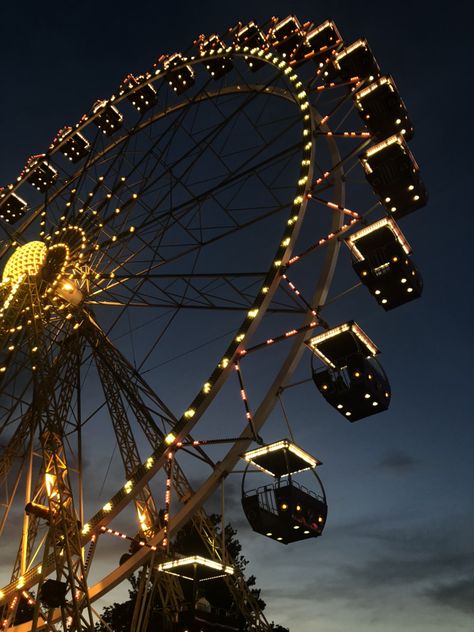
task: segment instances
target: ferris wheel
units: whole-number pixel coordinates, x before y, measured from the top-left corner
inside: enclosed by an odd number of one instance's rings
[[[77,124],[61,128],[45,153],[32,156],[15,182],[0,192],[2,278],[0,320],[0,407],[2,507],[1,530],[12,554],[0,593],[4,630],[93,630],[97,615],[94,602],[143,566],[147,580],[157,583],[169,612],[180,609],[176,570],[199,561],[173,557],[172,537],[191,519],[207,543],[210,559],[201,565],[224,575],[244,615],[254,630],[270,629],[201,509],[243,457],[249,469],[274,478],[251,490],[243,488],[243,508],[253,530],[284,544],[320,536],[326,521],[327,501],[319,475],[314,479],[317,490],[306,488],[295,480],[304,469],[314,473],[320,462],[299,445],[289,428],[286,438],[265,425],[305,353],[312,358],[314,383],[330,406],[350,423],[389,408],[390,384],[377,359],[378,347],[349,313],[332,322],[334,309],[348,292],[369,292],[383,309],[392,309],[421,295],[422,281],[397,220],[426,204],[427,194],[408,144],[414,130],[393,78],[382,72],[366,40],[345,43],[333,21],[318,25],[289,16],[266,25],[240,24],[221,35],[200,36],[187,51],[160,56],[150,70],[139,76],[129,74],[112,97],[96,101]],[[334,275],[340,271],[345,287],[330,295]],[[145,629],[144,605],[133,629]]]

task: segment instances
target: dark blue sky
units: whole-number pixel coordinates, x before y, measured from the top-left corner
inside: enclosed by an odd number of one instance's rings
[[[465,3],[451,1],[442,12],[432,3],[334,2],[330,3],[245,1],[234,3],[217,2],[143,3],[24,3],[21,7],[4,9],[0,57],[2,61],[2,100],[0,106],[0,184],[11,182],[21,170],[28,155],[43,151],[61,125],[75,122],[96,98],[111,94],[127,72],[141,72],[162,53],[186,48],[199,33],[221,32],[240,19],[261,21],[293,12],[316,23],[333,18],[347,43],[365,35],[383,69],[393,74],[415,126],[416,134],[410,144],[430,193],[430,205],[404,220],[403,227],[425,280],[423,298],[386,314],[374,304],[364,324],[383,351],[381,359],[392,383],[393,399],[389,412],[354,425],[347,424],[321,402],[312,384],[288,393],[287,406],[303,445],[326,463],[321,471],[327,490],[331,516],[322,539],[287,547],[252,536],[241,515],[232,510],[252,573],[256,573],[271,619],[289,626],[292,632],[396,632],[471,632],[474,611],[473,520],[473,419],[471,398],[472,294],[470,216],[472,209],[471,125],[473,98],[469,69],[469,22]],[[340,321],[351,318],[351,313],[341,313]]]

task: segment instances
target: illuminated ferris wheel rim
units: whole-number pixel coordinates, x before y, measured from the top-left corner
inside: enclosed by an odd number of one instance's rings
[[[133,480],[126,483],[96,515],[86,522],[83,528],[83,543],[100,534],[100,528],[108,524],[164,464],[169,446],[186,436],[199,419],[233,369],[233,364],[256,328],[278,286],[281,270],[291,257],[293,245],[302,222],[307,202],[306,191],[311,187],[314,143],[307,141],[305,147],[306,155],[311,157],[304,160],[293,208],[290,213],[286,230],[269,272],[262,284],[265,293],[259,292],[253,306],[238,333],[239,340],[233,340],[210,379],[185,412],[173,430],[173,438],[169,438],[170,443],[164,442],[142,465],[141,470]],[[170,523],[170,533],[179,528],[215,489],[221,478],[233,468],[246,444],[242,442],[235,445],[221,463],[218,477],[215,471],[204,488],[188,502],[183,510]],[[132,573],[151,554],[145,549],[140,549],[131,559],[106,578],[89,588],[90,597],[95,600]],[[295,101],[309,122],[308,135],[311,139],[313,130],[316,124],[324,131],[330,131],[326,123],[321,124],[321,118],[308,103],[306,94],[300,87],[295,87]],[[320,298],[326,295],[335,264],[339,247],[338,242],[333,242],[328,248],[326,259],[317,289]],[[304,332],[298,336],[286,360],[286,367],[277,379],[279,384],[291,374],[303,349]],[[339,166],[335,171],[337,197],[336,202],[343,205],[342,167],[335,139],[327,138],[334,164]],[[294,85],[299,82],[296,73],[284,60],[273,54],[267,56],[266,62],[283,72],[287,67],[292,73],[290,79]],[[40,565],[35,565],[21,578],[25,589],[36,584]],[[17,585],[5,587],[0,603],[17,588]],[[333,228],[337,229],[343,221],[336,213],[333,217]],[[275,95],[292,101],[282,90],[275,90]],[[259,421],[256,415],[256,428],[262,427],[268,412]],[[159,542],[164,535],[160,531],[150,543]],[[253,439],[245,428],[243,434],[249,444]],[[73,132],[79,131],[91,123],[90,118]],[[239,92],[245,90],[230,87],[229,92]],[[306,322],[314,320],[314,314],[308,314]],[[54,570],[53,564],[49,570],[43,569],[44,574],[48,574]],[[204,60],[199,57],[191,62],[197,64]],[[159,77],[147,79],[148,84]],[[209,390],[211,379],[215,386]],[[15,630],[21,630],[23,626],[15,626]],[[232,50],[226,49],[225,54],[229,54]],[[122,94],[121,99],[126,98],[127,94]],[[273,392],[270,399],[276,398]],[[318,300],[317,305],[325,301]],[[266,93],[273,93],[270,88]]]
[[[189,105],[231,94],[250,92],[264,88],[264,93],[283,98],[301,105],[307,95],[299,96],[302,92],[302,83],[299,87],[293,88],[299,81],[296,72],[285,59],[271,52],[266,52],[260,49],[233,45],[219,51],[219,55],[204,54],[198,57],[183,58],[183,62],[172,69],[174,73],[187,66],[198,66],[219,56],[223,57],[231,55],[243,60],[250,58],[263,61],[281,71],[292,83],[293,92],[271,86],[253,85],[241,85],[225,87],[214,93],[210,91],[203,95],[183,100],[156,114],[136,126],[133,133],[138,133],[158,120]],[[59,141],[55,141],[50,145],[46,154],[41,154],[33,158],[46,161],[57,153],[75,135],[83,132],[101,116],[101,110],[93,107],[91,113],[85,114],[77,124],[64,134]],[[121,90],[118,95],[113,95],[109,99],[101,100],[101,104],[105,107],[109,105],[115,106],[125,101],[132,95],[140,91],[144,86],[153,85],[157,82],[166,80],[170,70],[158,69],[153,73],[148,71],[144,76],[140,76],[140,83],[136,86]],[[7,199],[28,181],[31,170],[37,166],[34,162],[32,167],[24,169],[14,184],[9,186],[3,193],[3,199]],[[29,211],[28,215],[15,233],[22,234],[44,209],[44,205],[40,204],[36,209]],[[128,139],[129,133],[110,142],[105,149],[94,157],[90,164],[92,165],[104,155]],[[70,186],[83,172],[81,166],[76,173],[71,176],[70,180],[57,189],[47,202],[51,202]],[[0,259],[11,245],[7,241],[0,246]],[[16,235],[10,239],[15,243],[17,239]]]

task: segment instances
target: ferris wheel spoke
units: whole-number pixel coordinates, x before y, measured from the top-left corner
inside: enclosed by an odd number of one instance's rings
[[[239,227],[230,229],[198,245],[192,245],[189,247],[184,247],[181,252],[165,260],[158,261],[155,265],[153,262],[153,257],[149,257],[151,262],[147,269],[138,277],[144,280],[154,281],[153,277],[147,277],[152,271],[176,263],[194,253],[197,253],[205,247],[227,238],[235,234],[236,232],[241,231],[280,213],[283,209],[273,209],[242,224]],[[107,284],[104,289],[108,290],[112,287],[120,285],[128,280],[127,272],[123,265],[119,264],[119,258],[114,255],[112,262],[116,261],[117,265],[109,272],[103,273],[104,280]],[[110,264],[105,260],[106,254],[104,254],[100,260],[102,269],[107,270]],[[96,290],[92,290],[91,297],[97,296],[105,290],[99,286]],[[120,281],[115,281],[115,275],[120,274],[125,278]],[[129,260],[133,262],[134,256]],[[98,266],[95,262],[93,268]],[[131,278],[137,278],[136,274]],[[127,235],[126,240],[130,240]],[[109,277],[109,281],[107,283],[107,277]],[[186,272],[183,276],[186,278]],[[110,246],[113,246],[111,241]],[[106,253],[109,257],[109,252]]]
[[[262,161],[255,167],[238,172],[232,174],[220,182],[218,185],[214,186],[197,196],[194,196],[190,202],[184,202],[173,208],[172,212],[168,211],[162,213],[161,217],[166,218],[178,219],[176,215],[178,211],[182,216],[194,211],[195,207],[199,208],[199,204],[205,201],[210,197],[214,197],[219,190],[224,190],[238,180],[244,180],[247,176],[252,175],[254,170],[268,165],[269,161],[275,161],[275,156]],[[145,217],[141,224],[135,225],[133,233],[149,229],[155,224],[160,222],[160,215],[148,219]],[[118,235],[116,239],[130,239],[134,235],[127,231]],[[298,147],[292,147],[276,157],[277,160],[285,155],[294,151]],[[163,231],[169,230],[169,227],[165,225]],[[159,234],[155,234],[155,239],[159,238]]]

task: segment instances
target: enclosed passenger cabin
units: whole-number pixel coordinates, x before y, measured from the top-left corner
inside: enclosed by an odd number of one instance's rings
[[[184,602],[172,629],[177,632],[195,631],[204,632],[228,632],[240,629],[236,618],[205,599],[203,604],[202,599],[209,581],[220,580],[225,576],[234,575],[234,568],[221,562],[196,555],[185,557],[177,557],[173,560],[162,562],[156,566],[156,570],[164,573],[168,573],[185,581],[181,583],[184,594]]]
[[[360,115],[371,132],[376,136],[382,139],[394,134],[402,134],[406,140],[412,139],[414,133],[414,129],[403,101],[391,76],[384,76],[354,95],[354,100]]]
[[[25,174],[27,174],[26,181],[41,193],[45,193],[54,183],[58,177],[58,172],[42,157],[35,157],[29,160],[25,168]]]
[[[417,298],[421,295],[423,287],[422,277],[410,257],[411,249],[399,227],[392,218],[384,218],[350,236],[346,242],[353,256],[353,267],[362,282],[381,306],[387,311]]]
[[[178,52],[162,59],[163,67],[167,72],[167,79],[170,86],[177,95],[180,95],[193,86],[195,82],[194,72],[191,66],[185,64],[186,59]]]
[[[354,78],[364,79],[375,78],[379,77],[381,73],[380,68],[368,44],[367,40],[363,39],[359,39],[349,46],[343,49],[334,56],[333,64],[338,75],[342,80],[347,81]]]
[[[99,100],[93,107],[93,114],[97,115],[93,121],[100,131],[102,131],[105,135],[110,136],[121,127],[123,119],[122,115],[117,108],[106,101]]]
[[[302,59],[309,51],[306,40],[306,33],[297,17],[293,15],[289,15],[284,19],[276,23],[269,33],[271,46],[276,49],[281,56],[287,59],[296,60]]]
[[[241,27],[237,32],[235,36],[235,42],[243,47],[249,47],[250,49],[257,48],[261,50],[265,50],[267,46],[267,41],[264,34],[255,22],[251,21],[250,23]],[[264,61],[250,57],[244,57],[250,69],[255,72],[265,65]]]
[[[390,385],[382,368],[374,356],[379,353],[378,349],[356,323],[349,321],[310,339],[306,343],[313,353],[317,357],[325,364],[324,368],[313,368],[313,379],[318,389],[328,403],[349,421],[353,422],[388,409],[390,401]]]
[[[215,59],[209,59],[204,62],[204,66],[214,80],[219,79],[232,70],[233,64],[229,56],[220,56]],[[201,56],[205,56],[210,54],[214,54],[220,51],[225,51],[225,44],[216,33],[208,37],[201,35],[199,39],[199,47]]]
[[[87,156],[90,150],[90,145],[87,139],[80,133],[76,132],[69,136],[67,141],[59,147],[59,151],[69,160],[74,163],[76,163]]]
[[[4,220],[6,223],[13,224],[20,220],[25,215],[27,208],[27,202],[13,192],[9,193],[7,189],[0,190],[0,219]]]
[[[145,78],[142,76],[136,77],[132,74],[129,74],[124,80],[122,84],[122,92],[139,87],[136,89],[127,96],[128,100],[137,111],[141,113],[145,112],[154,106],[157,101],[157,91],[151,83],[145,83]]]
[[[367,179],[389,213],[398,219],[426,205],[428,197],[426,189],[420,175],[418,166],[402,135],[395,135],[368,149],[360,158]]]
[[[327,506],[324,489],[314,469],[322,463],[290,441],[286,439],[255,449],[243,455],[248,464],[242,483],[242,507],[251,527],[254,531],[284,544],[316,537],[322,534],[326,521]],[[275,482],[264,485],[248,491],[245,488],[246,475],[250,464],[265,473],[275,478]],[[293,479],[295,475],[306,470],[313,470],[320,487],[320,493],[313,492]]]

